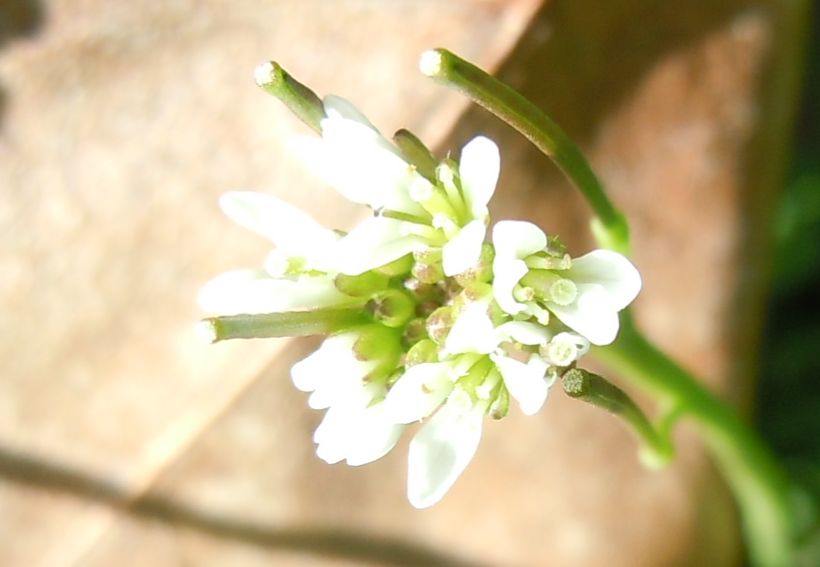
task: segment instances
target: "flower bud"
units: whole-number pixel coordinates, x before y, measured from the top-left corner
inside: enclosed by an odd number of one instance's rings
[[[424,339],[428,338],[426,328],[426,319],[419,317],[408,322],[404,330],[402,338],[403,344],[407,347],[409,347]]]
[[[407,254],[407,255],[375,269],[376,272],[391,277],[407,274],[411,270],[413,262],[413,258],[411,254]]]
[[[427,332],[431,339],[440,345],[443,345],[455,321],[454,310],[451,306],[444,306],[435,310],[432,314],[428,316],[426,326]]]
[[[438,345],[430,339],[423,339],[415,344],[405,355],[405,367],[410,367],[419,364],[438,361]]]
[[[444,280],[444,275],[440,250],[427,249],[414,253],[413,256],[415,261],[412,268],[411,273],[419,282],[429,284],[434,284]]]
[[[415,314],[415,302],[405,293],[401,291],[392,289],[394,290],[387,290],[378,294],[368,302],[367,306],[376,320],[389,327],[400,327],[407,323]]]
[[[359,275],[354,275],[338,274],[334,281],[335,287],[340,291],[348,295],[355,297],[366,297],[386,288],[390,279],[384,274],[373,271],[369,271]]]
[[[400,337],[396,330],[377,324],[373,324],[356,330],[358,337],[353,345],[353,350],[356,360],[376,362],[375,366],[368,376],[370,380],[383,378],[391,373],[397,367],[403,350],[400,341]]]

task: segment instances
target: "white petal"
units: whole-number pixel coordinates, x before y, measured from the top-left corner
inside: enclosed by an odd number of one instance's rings
[[[409,197],[408,188],[419,176],[403,159],[384,146],[388,143],[364,126],[352,120],[340,119],[329,123],[325,139],[300,136],[292,138],[289,142],[289,150],[316,175],[350,201],[369,206],[374,209],[385,208],[424,216],[424,210]]]
[[[484,354],[492,352],[499,345],[499,339],[488,313],[488,301],[475,301],[466,306],[458,316],[446,338],[443,352],[450,354],[473,353]]]
[[[328,95],[323,98],[323,103],[326,113],[330,118],[339,117],[354,120],[368,127],[377,132],[376,128],[353,103],[342,97],[335,95]]]
[[[309,257],[320,256],[338,238],[334,232],[325,228],[303,211],[271,195],[247,191],[236,191],[223,194],[220,198],[220,205],[224,213],[236,223],[269,239],[281,250],[289,254]]]
[[[395,445],[404,429],[403,425],[393,423],[388,420],[383,407],[379,405],[367,408],[355,416],[354,420],[349,429],[351,435],[348,444],[346,454],[346,463],[351,466],[359,466],[375,461],[389,452]]]
[[[497,255],[493,263],[493,268],[494,278],[492,286],[494,298],[502,310],[507,313],[513,315],[518,313],[525,309],[526,305],[515,300],[513,293],[514,289],[523,276],[527,274],[528,268],[524,261],[515,259],[514,260],[506,259]]]
[[[442,363],[422,363],[409,368],[404,374],[393,386],[388,393],[384,403],[387,412],[396,423],[405,424],[423,419],[430,415],[446,399],[453,387],[453,382],[450,376],[450,365]]]
[[[462,273],[478,264],[481,254],[485,233],[485,226],[482,220],[474,220],[461,229],[443,248],[443,268],[445,275],[452,276]]]
[[[320,173],[332,185],[349,200],[368,205],[375,209],[385,208],[415,214],[424,214],[423,208],[410,198],[409,189],[413,183],[423,179],[410,164],[404,161],[393,145],[372,129],[354,120],[339,119],[322,121],[322,134],[325,147],[324,164],[327,169]]]
[[[314,433],[313,439],[317,446],[316,452],[319,458],[330,464],[335,464],[345,459],[347,450],[347,440],[349,437],[347,411],[343,409],[331,407],[326,413],[323,419]]]
[[[600,249],[591,252],[579,258],[572,260],[572,267],[567,273],[570,278],[577,283],[592,283],[601,285],[607,294],[614,309],[619,311],[631,303],[638,294],[641,288],[641,278],[640,274],[633,264],[624,256],[613,251]]]
[[[366,376],[377,364],[372,361],[360,361],[352,349],[359,335],[352,333],[345,333],[326,339],[316,351],[293,366],[291,370],[291,375],[295,386],[302,391],[313,392],[309,399],[309,406],[314,409],[323,409],[331,406],[346,407],[366,407],[372,399],[372,394],[366,387],[363,381]]]
[[[350,119],[331,112],[328,118],[321,121],[322,137],[325,143],[333,150],[354,157],[356,153],[362,155],[356,159],[363,162],[367,158],[372,158],[374,154],[384,154],[381,159],[386,159],[392,155],[392,163],[407,165],[394,146],[383,137],[369,122],[363,123],[356,119]]]
[[[221,274],[204,285],[198,295],[198,303],[203,310],[212,313],[222,315],[270,313],[328,307],[343,304],[351,299],[337,290],[332,279],[320,276],[306,276],[295,279],[276,279],[269,277],[264,271],[250,270],[236,270]]]
[[[492,238],[496,251],[496,257],[515,258],[522,259],[543,249],[547,243],[547,237],[541,229],[532,223],[524,221],[500,221],[494,226]]]
[[[465,411],[457,405],[448,403],[443,406],[418,432],[410,443],[408,463],[408,498],[411,504],[417,508],[427,508],[440,500],[462,473],[473,457],[480,441],[483,416],[483,411]]]
[[[314,441],[317,445],[317,456],[332,465],[345,459],[350,466],[359,466],[379,459],[394,447],[404,428],[389,421],[380,405],[370,407],[358,407],[354,408],[333,406],[326,413],[324,418],[314,433]]]
[[[510,395],[518,401],[522,411],[525,415],[533,415],[541,409],[547,397],[549,387],[544,378],[548,365],[539,356],[532,356],[527,364],[506,356],[502,355],[491,355],[503,378]]]
[[[494,142],[484,136],[479,136],[470,141],[462,150],[459,166],[459,173],[466,200],[474,218],[483,219],[487,213],[487,206],[495,190],[499,175],[500,167],[500,158],[498,148]]]
[[[379,406],[369,408],[352,410],[344,408],[330,407],[312,438],[316,444],[316,455],[325,462],[333,464],[346,459],[348,465],[358,466],[373,462],[387,454],[396,444],[404,429],[404,425],[397,425],[385,420]]]
[[[502,341],[507,340],[511,340],[526,345],[543,345],[549,342],[551,335],[547,329],[542,325],[534,323],[522,321],[509,321],[496,328],[496,332]]]
[[[339,241],[335,251],[337,256],[338,270],[345,274],[356,275],[384,265],[410,253],[425,248],[424,242],[420,237],[407,234],[403,227],[406,221],[382,217],[372,217],[365,220]]]
[[[603,287],[597,284],[578,284],[578,297],[575,302],[567,306],[560,306],[551,302],[547,303],[548,308],[565,324],[588,339],[592,344],[599,345],[610,344],[616,338],[619,327],[618,313],[613,307],[608,296]]]

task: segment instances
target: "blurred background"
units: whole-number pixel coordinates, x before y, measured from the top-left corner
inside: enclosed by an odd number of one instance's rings
[[[644,290],[635,305],[636,319],[652,338],[755,422],[801,484],[805,524],[811,525],[808,502],[820,500],[820,81],[818,11],[806,0],[700,0],[679,4],[632,0],[604,5],[592,0],[265,0],[206,1],[0,0],[0,566],[214,565],[511,565],[612,566],[743,565],[744,559],[733,503],[691,430],[684,423],[677,432],[678,460],[662,472],[646,471],[637,460],[635,440],[611,417],[554,393],[541,414],[488,423],[477,457],[444,501],[428,511],[412,510],[404,496],[407,439],[380,462],[358,468],[326,465],[314,456],[311,434],[321,417],[290,384],[288,367],[316,347],[315,339],[203,344],[195,334],[197,288],[228,268],[259,266],[267,251],[265,243],[228,222],[216,207],[220,192],[238,187],[270,191],[309,211],[330,227],[347,228],[366,215],[288,159],[286,141],[307,129],[252,83],[254,66],[271,57],[320,94],[337,93],[354,101],[385,134],[406,126],[445,156],[480,132],[498,140],[503,172],[492,210],[495,218],[526,218],[561,236],[576,255],[591,248],[587,208],[546,159],[497,120],[417,73],[417,57],[427,47],[444,46],[496,73],[550,113],[581,145],[633,225],[634,260],[644,275]]]

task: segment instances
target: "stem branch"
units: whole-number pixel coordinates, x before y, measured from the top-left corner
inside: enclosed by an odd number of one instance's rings
[[[796,540],[790,503],[789,483],[784,471],[760,438],[739,417],[732,409],[698,383],[695,378],[654,346],[637,329],[626,313],[617,341],[606,348],[595,348],[595,355],[640,387],[679,408],[682,415],[691,418],[699,431],[704,442],[727,481],[739,506],[750,556],[756,565],[771,567],[786,567],[792,564]]]

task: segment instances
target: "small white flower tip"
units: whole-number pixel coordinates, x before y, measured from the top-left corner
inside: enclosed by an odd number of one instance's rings
[[[217,342],[217,334],[212,321],[208,320],[202,320],[196,325],[195,330],[196,335],[199,340],[207,344],[212,344]]]
[[[435,76],[440,73],[442,65],[442,56],[440,52],[435,49],[424,51],[422,54],[419,61],[419,70],[425,75],[429,77]]]
[[[254,77],[255,81],[258,86],[265,86],[273,82],[273,64],[270,62],[266,62],[257,66],[254,72]]]

